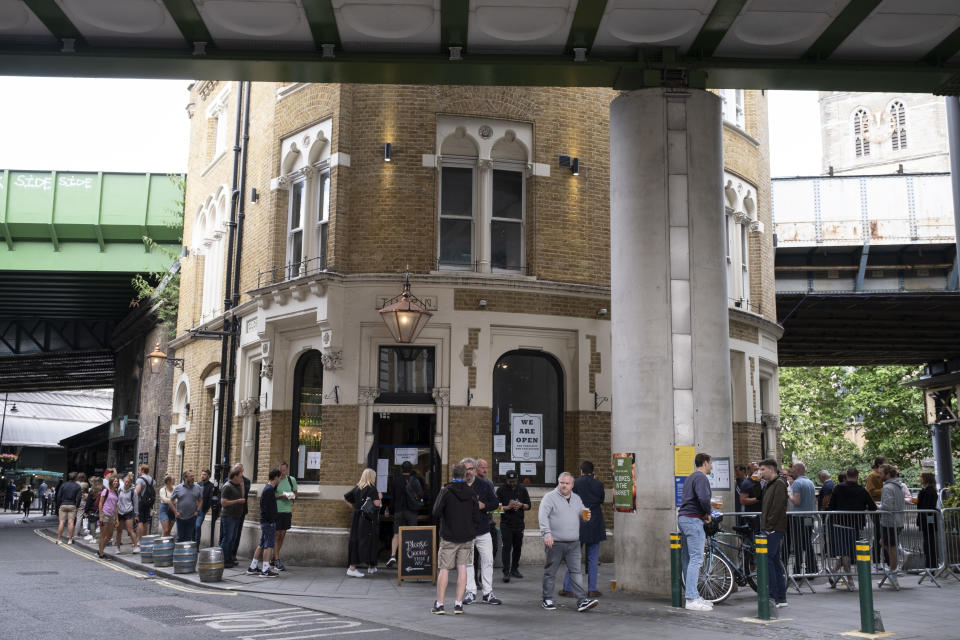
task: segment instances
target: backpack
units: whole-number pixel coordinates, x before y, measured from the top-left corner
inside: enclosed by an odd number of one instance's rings
[[[405,487],[406,500],[409,510],[414,511],[418,511],[424,506],[423,489],[415,475],[411,474],[407,480]]]
[[[156,500],[156,492],[153,480],[149,484],[144,480],[143,487],[139,501],[146,510],[152,510]]]

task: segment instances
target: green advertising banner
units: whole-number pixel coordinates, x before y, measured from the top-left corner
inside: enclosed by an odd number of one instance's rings
[[[635,453],[613,453],[613,481],[614,509],[618,512],[634,513],[636,509],[636,488]]]

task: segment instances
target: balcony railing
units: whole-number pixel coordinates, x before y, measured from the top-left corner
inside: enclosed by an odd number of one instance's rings
[[[257,285],[257,289],[267,287],[275,284],[327,271],[327,264],[326,256],[320,256],[320,257],[303,260],[299,262],[293,262],[267,270],[258,272]]]

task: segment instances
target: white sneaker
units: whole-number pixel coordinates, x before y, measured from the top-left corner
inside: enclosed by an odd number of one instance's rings
[[[356,577],[360,578],[364,576],[364,575],[361,571],[354,569],[348,569],[345,574],[352,577]]]
[[[713,607],[712,603],[710,603],[701,598],[698,598],[693,600],[688,600],[685,605],[685,609],[689,610],[700,611],[712,611]]]
[[[367,569],[367,574],[370,575],[377,574],[379,570],[375,567],[371,567]]]
[[[141,550],[140,549],[139,545],[137,546],[135,546],[132,551],[133,554],[139,554]]]

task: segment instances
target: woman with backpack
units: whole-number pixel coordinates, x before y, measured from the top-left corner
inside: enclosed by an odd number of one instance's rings
[[[368,566],[367,574],[377,574],[377,562],[379,523],[379,512],[382,496],[376,486],[376,472],[368,467],[362,473],[357,485],[344,495],[344,502],[354,510],[349,537],[349,566],[345,574],[352,577],[364,577],[363,573],[357,569],[357,564],[364,563]]]
[[[119,498],[118,492],[119,486],[119,479],[116,474],[112,474],[109,479],[109,486],[101,491],[98,504],[98,511],[100,515],[100,534],[98,548],[98,557],[102,559],[106,558],[104,551],[108,541],[110,540],[117,522],[117,505]]]
[[[171,509],[170,498],[174,488],[173,476],[167,475],[164,479],[164,486],[160,488],[158,495],[159,499],[158,516],[161,526],[162,532],[162,536],[169,537],[174,523],[173,511]]]
[[[138,538],[134,527],[139,511],[139,496],[135,489],[133,473],[129,473],[124,477],[122,485],[118,488],[118,499],[117,510],[118,519],[116,531],[116,545],[119,553],[122,537],[122,532],[126,530],[134,547],[132,553],[140,553]]]

